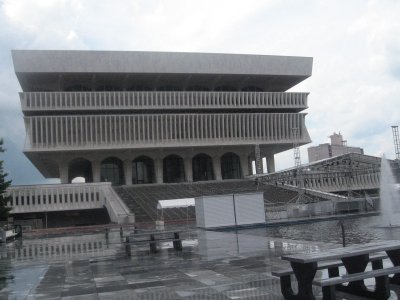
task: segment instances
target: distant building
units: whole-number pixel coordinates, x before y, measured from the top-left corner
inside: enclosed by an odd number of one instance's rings
[[[347,146],[347,141],[343,140],[343,136],[339,133],[334,133],[330,137],[331,141],[330,145],[329,143],[321,144],[317,146],[311,147],[308,148],[308,156],[309,162],[312,162],[332,157],[349,153],[353,153],[364,154],[364,150],[359,147],[355,147]]]

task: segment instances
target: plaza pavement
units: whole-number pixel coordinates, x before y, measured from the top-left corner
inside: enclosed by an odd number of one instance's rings
[[[166,299],[282,299],[279,280],[271,275],[272,270],[288,267],[288,263],[280,260],[280,256],[288,253],[317,251],[327,248],[341,246],[332,244],[279,239],[266,236],[265,228],[218,232],[201,230],[191,227],[184,234],[183,252],[175,251],[170,242],[162,243],[160,253],[150,254],[147,245],[132,248],[132,257],[126,257],[124,239],[117,228],[111,228],[107,235],[102,229],[78,234],[67,233],[44,237],[25,238],[0,246],[0,295],[0,299],[139,299],[147,300]],[[315,292],[320,299],[321,291],[315,287]],[[344,295],[342,299],[358,299]],[[391,299],[398,299],[393,291]],[[124,230],[124,236],[129,235],[130,231]]]

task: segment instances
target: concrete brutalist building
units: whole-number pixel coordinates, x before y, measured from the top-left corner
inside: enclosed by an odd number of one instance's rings
[[[21,86],[20,98],[26,130],[25,154],[45,178],[60,178],[62,183],[70,183],[75,177],[84,177],[86,182],[110,181],[114,184],[166,183],[234,179],[243,178],[251,173],[251,161],[257,161],[257,171],[261,173],[260,162],[262,157],[266,158],[268,172],[274,172],[274,155],[293,147],[294,142],[300,145],[311,142],[305,123],[308,93],[292,93],[286,91],[312,74],[312,58],[280,56],[228,54],[149,52],[13,50],[12,54],[15,71]]]

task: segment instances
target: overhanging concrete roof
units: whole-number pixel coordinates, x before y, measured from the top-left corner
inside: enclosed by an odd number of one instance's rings
[[[34,85],[44,86],[48,82],[61,76],[65,77],[67,82],[82,82],[81,78],[94,75],[101,81],[126,79],[126,75],[135,82],[156,82],[160,84],[164,81],[168,83],[184,82],[188,85],[202,83],[209,86],[216,84],[226,84],[239,85],[244,82],[248,85],[252,84],[276,91],[284,91],[312,75],[312,57],[234,54],[196,53],[172,52],[113,51],[39,50],[13,50],[12,55],[15,71],[23,89],[27,91]]]
[[[310,77],[312,70],[312,58],[306,57],[262,55],[229,54],[172,52],[112,51],[85,51],[55,50],[12,50],[15,73],[142,73],[181,74],[185,73],[194,74],[227,74],[268,75],[299,76]]]

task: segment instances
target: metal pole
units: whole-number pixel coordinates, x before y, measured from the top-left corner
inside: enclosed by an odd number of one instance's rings
[[[129,257],[131,257],[131,249],[129,236],[127,236],[126,239],[125,245],[126,255]]]
[[[236,209],[235,200],[235,196],[236,195],[232,194],[233,203],[234,215],[235,223],[235,227],[236,229],[238,224],[237,223]]]

